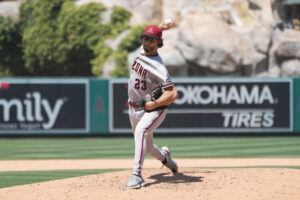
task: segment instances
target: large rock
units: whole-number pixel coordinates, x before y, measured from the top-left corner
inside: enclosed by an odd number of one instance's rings
[[[188,75],[187,70],[188,65],[186,61],[180,52],[176,47],[176,45],[178,42],[178,30],[177,28],[166,31],[164,31],[163,34],[164,45],[163,47],[159,49],[159,53],[161,56],[165,65],[167,66],[169,71],[171,74],[175,74],[179,76],[186,76]]]
[[[185,59],[184,58],[181,54],[179,50],[178,50],[172,46],[166,46],[159,50],[159,54],[160,54],[162,58],[164,63],[167,67],[170,73],[171,74],[175,74],[178,76],[188,76],[188,64],[187,64]],[[177,42],[175,39],[173,42]]]
[[[165,65],[166,65],[170,68],[174,68],[183,67],[187,65],[185,60],[178,50],[174,48],[171,47],[173,46],[167,46],[160,50],[159,49],[159,54],[160,54],[163,60]]]
[[[230,29],[229,25],[224,22],[218,17],[209,13],[194,12],[189,14],[183,20],[179,27],[179,38],[181,42],[176,46],[187,61],[201,67],[206,68],[217,73],[233,73],[240,69],[243,66],[251,65],[252,59],[249,54],[254,48],[237,34]]]
[[[133,16],[131,20],[131,25],[138,25],[148,23],[152,23],[156,24],[160,22],[161,22],[162,16],[162,1],[164,0],[127,0],[131,3],[129,3],[130,7],[127,9],[131,11],[134,10],[133,13],[132,11]]]
[[[88,3],[94,2],[103,4],[108,10],[112,9],[112,7],[117,6],[123,7],[128,10],[132,13],[132,15],[130,23],[132,25],[138,25],[148,23],[159,23],[162,17],[162,10],[161,12],[162,4],[162,0],[108,0],[110,1],[104,0],[77,0],[75,3],[79,6]]]
[[[258,9],[253,8],[253,12],[255,12],[257,16],[256,22],[257,22],[260,24],[264,24],[267,26],[268,26],[272,25],[274,20],[273,19],[272,8],[272,4],[271,6],[270,0],[249,0],[249,5],[250,9],[252,4],[253,5],[257,6]]]
[[[248,65],[244,66],[243,69],[244,72],[243,75],[248,76],[255,76],[256,74],[260,74],[264,72],[268,71],[268,54],[270,46],[272,39],[272,29],[270,25],[266,25],[257,23],[249,26],[245,25],[241,27],[239,26],[231,26],[232,30],[242,38],[246,41],[243,43],[247,43],[248,49],[244,55],[243,53],[244,59],[248,59],[248,62],[252,64]]]
[[[241,61],[242,57],[237,48],[235,47],[233,38],[231,35],[232,32],[226,24],[221,22],[218,18],[211,14],[207,13],[194,12],[189,15],[185,17],[179,27],[179,37],[182,43],[176,47],[181,51],[181,52],[184,57],[187,61],[202,67],[205,67],[212,70],[212,71],[224,73],[232,72],[237,70],[237,67]],[[233,54],[234,51],[237,54]]]
[[[271,42],[272,44],[269,50],[269,59],[270,57],[269,64],[270,64],[269,67],[273,65],[277,65],[279,66],[277,61],[276,52],[278,48],[279,44],[280,38],[283,32],[279,29],[278,28],[276,29],[272,32],[272,42]]]
[[[274,27],[282,26],[283,20],[283,16],[285,15],[284,6],[282,3],[282,0],[271,0],[270,2],[271,4],[273,17],[273,23]]]
[[[0,2],[0,15],[5,17],[9,17],[15,19],[17,19],[19,16],[19,8],[22,2],[26,1],[24,0],[16,0],[14,1],[4,1]]]
[[[300,75],[300,60],[296,59],[291,59],[293,60],[288,60],[282,63],[281,71],[282,75],[282,76],[287,77],[299,77]]]
[[[292,57],[300,58],[300,31],[290,29],[286,29],[283,33],[279,39],[280,39],[276,53],[278,57],[285,57],[289,58]]]
[[[257,51],[263,53],[263,54],[267,54],[269,50],[271,41],[272,41],[272,31],[273,31],[271,26],[262,24],[256,24],[256,25],[248,27],[246,26],[239,27],[237,26],[233,26],[231,27],[234,32],[235,32],[241,37],[246,40],[250,43],[252,43]]]

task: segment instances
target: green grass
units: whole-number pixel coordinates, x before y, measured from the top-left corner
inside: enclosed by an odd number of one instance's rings
[[[120,171],[121,169],[108,170],[103,169],[105,170],[69,170],[47,171],[37,171],[15,172],[0,172],[0,188],[15,186],[40,182],[54,180],[74,177],[88,175],[102,173],[116,171]]]
[[[300,137],[155,137],[154,143],[160,147],[164,145],[168,145],[172,149],[172,153],[175,158],[262,158],[266,157],[275,158],[300,158]],[[0,160],[38,159],[88,159],[111,158],[128,158],[133,159],[134,153],[134,142],[133,137],[125,138],[106,138],[97,137],[93,138],[18,138],[12,139],[0,138]],[[116,170],[68,170],[64,171],[40,171],[18,172],[0,172],[0,188],[52,180],[106,172]],[[278,168],[291,168],[300,169],[300,166],[288,166],[282,167],[272,166]]]
[[[154,137],[154,143],[160,147],[167,144],[172,150],[173,155],[177,158],[239,158],[288,157],[300,158],[300,137],[185,137],[174,137],[170,138],[164,137]],[[108,158],[133,158],[134,154],[134,142],[132,137],[126,138],[100,138],[32,138],[24,139],[20,138],[16,139],[0,139],[0,160],[31,159],[85,159]]]

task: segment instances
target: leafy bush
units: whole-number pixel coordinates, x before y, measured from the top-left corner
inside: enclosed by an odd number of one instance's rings
[[[109,59],[110,55],[112,55],[113,51],[112,49],[106,46],[105,45],[103,41],[100,41],[94,49],[94,53],[97,55],[99,55],[92,60],[91,59],[92,69],[92,74],[96,76],[100,74],[102,74],[103,68],[102,68],[104,63]]]
[[[0,71],[0,76],[10,76],[25,73],[22,66],[23,66],[22,54],[21,41],[22,38],[20,32],[20,23],[17,22],[9,18],[5,18],[1,16],[0,17]]]
[[[128,25],[131,15],[128,11],[123,8],[119,7],[113,7],[111,17],[111,23],[109,27],[111,31],[109,36],[106,38],[111,38],[115,37],[121,32],[129,28],[129,25]],[[114,59],[115,52],[113,55],[113,50],[109,47],[104,44],[104,40],[100,40],[94,49],[94,54],[97,55],[92,61],[91,59],[92,69],[92,74],[96,76],[102,73],[103,69],[103,65],[109,58]],[[112,76],[122,76],[123,72],[116,72],[118,73],[112,73]],[[122,71],[124,71],[121,66],[120,69]],[[118,71],[119,69],[119,68],[114,70],[114,71]]]
[[[140,36],[144,31],[146,27],[146,25],[141,25],[139,26],[133,27],[130,31],[130,33],[123,39],[121,43],[120,43],[118,48],[121,50],[125,50],[129,52],[132,51],[136,50],[141,44],[140,40]]]
[[[129,76],[129,72],[128,68],[127,61],[128,52],[123,50],[119,50],[115,52],[114,52],[113,56],[116,65],[114,69],[112,70],[110,75],[114,77],[120,77]]]
[[[131,16],[131,13],[126,10],[125,9],[121,7],[116,7],[116,6],[112,8],[111,20],[112,30],[112,36],[115,36],[124,30],[128,28],[129,28],[129,20]]]
[[[139,36],[144,26],[132,28],[130,33],[122,42],[119,47],[115,52],[109,47],[105,45],[105,40],[115,37],[123,31],[130,28],[129,21],[131,13],[120,7],[113,7],[110,17],[110,22],[101,22],[101,14],[107,10],[102,4],[96,3],[91,3],[80,6],[74,4],[74,0],[53,0],[49,1],[41,0],[33,0],[22,3],[20,10],[20,18],[17,22],[7,18],[0,17],[0,75],[6,76],[101,76],[103,64],[109,59],[114,59],[117,68],[111,73],[115,76],[128,76],[127,61],[128,52],[133,50],[139,46]]]
[[[143,32],[146,27],[146,25],[143,25],[131,28],[130,33],[124,38],[120,44],[119,43],[118,49],[114,54],[114,58],[116,65],[114,69],[111,73],[111,75],[116,77],[129,76],[128,64],[127,62],[128,52],[130,52],[136,50],[141,44],[140,40],[140,36]]]
[[[107,25],[102,25],[99,21],[99,14],[106,9],[100,4],[88,4],[78,7],[70,0],[56,0],[54,1],[33,1],[33,6],[25,6],[27,11],[31,11],[31,14],[22,14],[22,16],[32,16],[31,19],[21,21],[30,21],[31,26],[25,26],[24,30],[23,39],[25,66],[30,73],[34,74],[52,76],[91,76],[91,69],[90,60],[94,57],[93,48],[97,43],[101,36],[110,34],[108,29],[107,31]],[[31,2],[27,2],[29,5]]]

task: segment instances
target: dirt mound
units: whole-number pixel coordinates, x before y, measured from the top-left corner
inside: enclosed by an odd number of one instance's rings
[[[197,199],[214,200],[231,200],[236,199],[243,200],[247,199],[282,200],[300,200],[300,170],[292,169],[256,168],[216,169],[182,168],[179,173],[173,174],[165,169],[143,169],[143,177],[147,183],[146,186],[138,190],[125,190],[125,185],[130,175],[131,171],[126,171],[86,176],[46,182],[21,186],[6,188],[0,190],[0,199],[7,200],[94,200],[137,199],[150,200],[157,199],[172,200],[176,199],[185,200]]]

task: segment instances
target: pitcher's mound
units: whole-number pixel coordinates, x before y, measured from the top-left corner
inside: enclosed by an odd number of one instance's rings
[[[147,184],[139,190],[134,189],[126,190],[125,186],[130,176],[131,171],[126,171],[92,175],[27,185],[0,189],[0,199],[7,200],[91,200],[105,200],[109,199],[113,200],[120,199],[129,200],[127,199],[151,200],[155,199],[174,200],[191,200],[195,199],[216,200],[246,200],[260,199],[269,200],[300,200],[300,170],[292,169],[251,168],[238,169],[210,169],[188,168],[180,169],[179,173],[174,174],[165,169],[143,169],[143,176]]]

